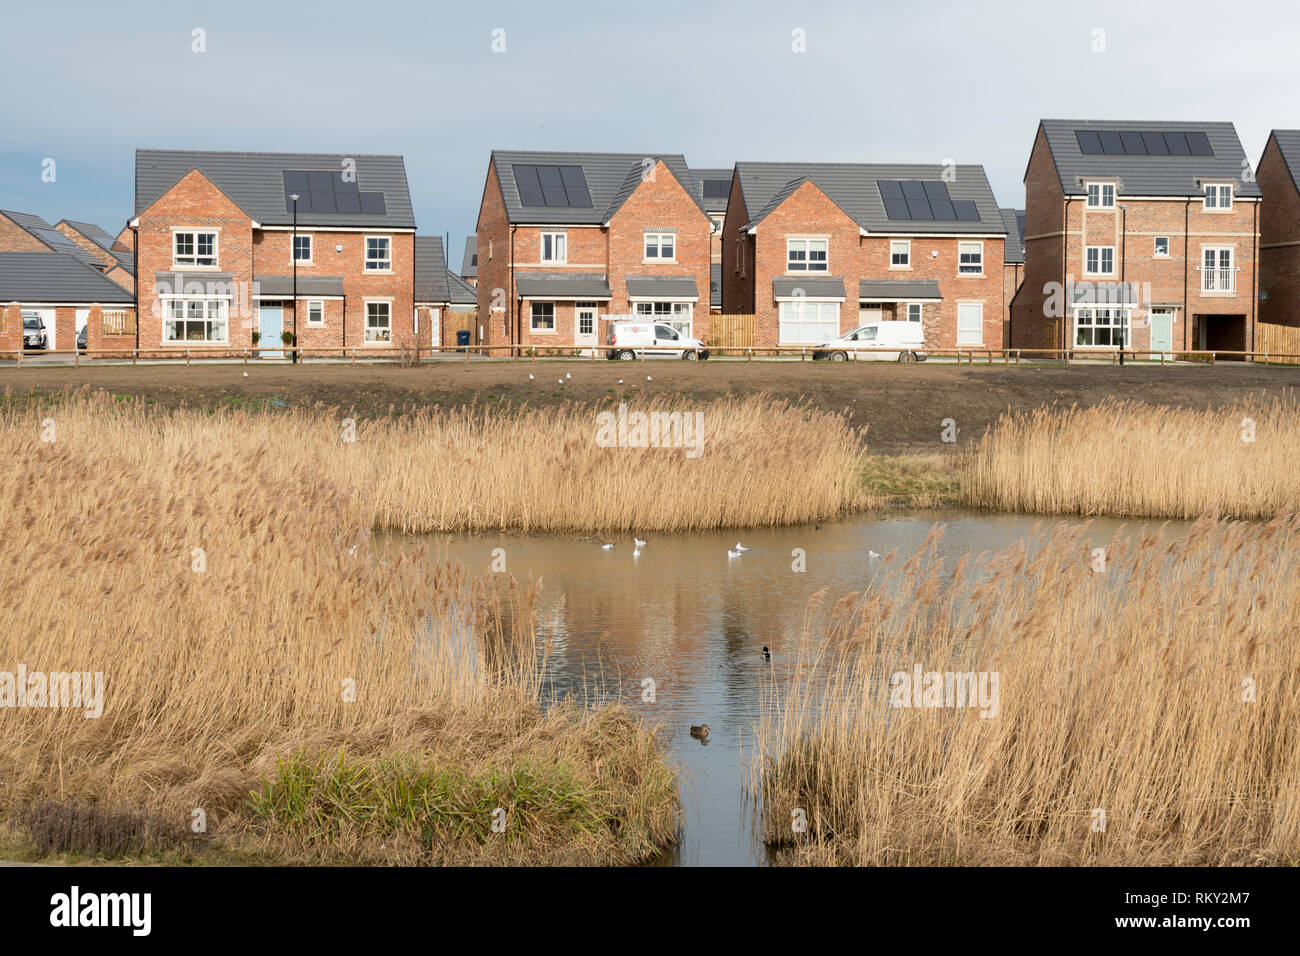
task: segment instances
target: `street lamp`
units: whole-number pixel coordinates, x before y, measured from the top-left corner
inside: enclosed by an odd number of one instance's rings
[[[297,266],[296,228],[297,222],[297,203],[299,198],[299,194],[291,194],[293,222],[291,237],[292,285],[293,329],[292,345],[294,349],[292,353],[292,362],[296,365],[298,361],[297,342],[297,332],[298,302],[296,292]]]

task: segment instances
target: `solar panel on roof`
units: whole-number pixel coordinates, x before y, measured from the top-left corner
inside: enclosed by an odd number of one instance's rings
[[[1207,133],[1199,131],[1182,132],[1140,131],[1110,131],[1076,130],[1075,134],[1082,154],[1087,155],[1168,156],[1214,156]]]
[[[589,207],[593,205],[582,168],[578,166],[547,166],[514,164],[513,168],[516,184],[522,205],[529,206],[572,207]]]
[[[1187,132],[1186,138],[1193,155],[1202,156],[1212,156],[1213,154],[1208,137],[1204,132]]]
[[[707,179],[703,181],[703,194],[704,198],[729,198],[731,181],[726,179]]]
[[[1166,132],[1164,136],[1171,155],[1191,155],[1191,151],[1185,134],[1178,132]]]
[[[1142,136],[1146,152],[1150,155],[1168,155],[1169,151],[1164,139],[1163,135],[1157,132],[1143,132]]]
[[[1086,155],[1098,155],[1103,153],[1100,138],[1097,132],[1088,130],[1080,130],[1075,133],[1082,153]]]
[[[335,194],[335,203],[337,212],[348,214],[358,213],[363,211],[359,193],[353,192],[341,192]]]
[[[1141,132],[1124,131],[1120,133],[1120,136],[1124,151],[1128,155],[1146,155],[1146,149]]]
[[[1125,153],[1122,140],[1117,132],[1111,131],[1101,131],[1099,135],[1103,152],[1108,155],[1117,155]]]
[[[979,217],[975,202],[968,200],[951,200],[946,183],[939,181],[908,181],[878,180],[877,184],[888,218],[898,220],[941,221],[978,221]]]
[[[298,195],[297,208],[298,213],[386,215],[386,203],[382,192],[361,193],[356,178],[345,179],[341,170],[287,170],[282,173],[285,191],[286,212],[294,209],[293,195]]]

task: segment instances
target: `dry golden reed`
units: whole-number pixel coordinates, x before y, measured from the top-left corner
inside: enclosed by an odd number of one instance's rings
[[[471,580],[460,566],[435,563],[417,551],[379,560],[369,539],[379,511],[389,514],[405,479],[379,480],[380,462],[364,429],[357,445],[341,445],[337,423],[314,415],[158,413],[100,398],[74,397],[44,408],[0,411],[0,672],[103,672],[103,716],[89,720],[80,708],[0,707],[0,820],[44,801],[140,808],[189,827],[197,808],[227,845],[315,860],[335,854],[366,862],[542,860],[624,862],[642,858],[673,839],[678,805],[675,778],[652,731],[616,707],[543,706],[539,699],[532,587]],[[349,766],[385,781],[378,762],[391,759],[438,774],[439,788],[424,791],[431,808],[457,824],[448,832],[396,816],[365,827],[314,829],[278,813],[274,801],[255,816],[248,800],[290,760],[311,762],[343,753]],[[526,799],[504,807],[515,825],[495,841],[477,802],[527,790]],[[426,461],[408,481],[426,492],[425,507],[441,513],[437,461]],[[314,813],[350,814],[354,807],[309,803]]]
[[[828,635],[803,635],[793,684],[765,688],[765,715],[757,728],[756,791],[762,795],[764,835],[787,862],[920,865],[979,864],[1193,865],[1296,864],[1300,856],[1300,520],[1290,516],[1265,525],[1202,519],[1184,536],[1154,531],[1118,533],[1113,541],[1091,541],[1088,526],[1062,526],[978,562],[945,563],[933,547],[942,526],[914,559],[888,569],[868,590],[838,606]],[[892,697],[896,673],[912,675],[918,664],[924,672],[998,675],[995,716],[978,706],[905,707]],[[806,813],[807,834],[793,833],[791,813]]]
[[[1284,396],[1243,400],[1221,409],[1198,411],[1111,400],[1092,407],[1057,410],[1045,408],[1004,416],[982,437],[962,476],[963,493],[969,505],[1005,511],[1065,514],[1194,518],[1208,512],[1243,518],[1267,518],[1300,510],[1300,403],[1290,391]]]

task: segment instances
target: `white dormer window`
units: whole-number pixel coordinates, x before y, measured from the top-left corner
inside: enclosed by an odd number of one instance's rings
[[[1204,209],[1208,211],[1220,212],[1231,210],[1233,201],[1233,192],[1231,184],[1209,184],[1205,186]]]
[[[1087,183],[1087,200],[1086,204],[1088,208],[1111,209],[1115,208],[1115,186],[1111,183]]]

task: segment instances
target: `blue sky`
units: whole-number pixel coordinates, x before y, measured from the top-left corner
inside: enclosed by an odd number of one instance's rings
[[[489,152],[493,147],[682,152],[693,166],[728,166],[738,160],[982,163],[1002,205],[1023,205],[1022,175],[1039,117],[1233,120],[1254,163],[1271,128],[1300,127],[1294,92],[1300,85],[1300,15],[1291,3],[1036,2],[772,3],[761,1],[681,4],[316,2],[281,6],[264,3],[97,3],[26,4],[0,13],[5,53],[0,87],[0,208],[92,221],[116,233],[132,213],[134,151],[137,147],[403,153],[421,232],[451,234],[454,251],[474,227]],[[206,53],[191,51],[194,29],[206,31]],[[56,160],[56,182],[40,178],[44,159]],[[493,30],[505,30],[505,52],[493,52]]]

